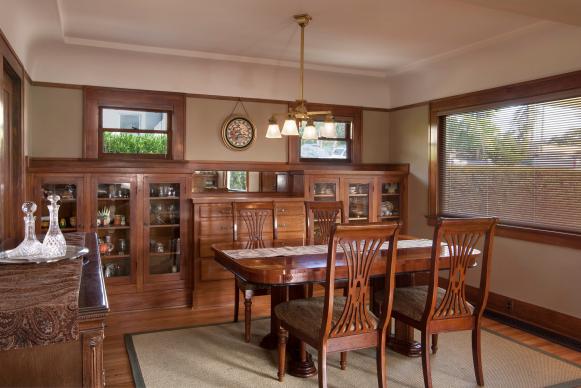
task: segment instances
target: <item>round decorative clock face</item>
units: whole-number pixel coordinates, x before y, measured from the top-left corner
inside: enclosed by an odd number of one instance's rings
[[[222,130],[222,137],[225,144],[228,147],[235,150],[243,150],[249,147],[255,139],[255,128],[251,121],[246,117],[238,115],[234,115],[225,120]]]

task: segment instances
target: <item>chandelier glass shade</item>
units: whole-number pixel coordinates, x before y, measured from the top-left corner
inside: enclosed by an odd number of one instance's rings
[[[270,119],[266,135],[267,138],[281,138],[281,135],[290,136],[300,136],[297,123],[303,120],[307,120],[307,124],[302,135],[302,139],[317,140],[319,136],[318,132],[314,124],[314,118],[320,116],[325,116],[324,124],[320,134],[321,137],[330,138],[336,138],[337,135],[335,123],[331,111],[322,111],[312,112],[308,111],[304,97],[304,29],[312,19],[308,14],[294,15],[294,18],[301,30],[300,57],[300,80],[299,84],[300,90],[300,99],[297,99],[295,108],[290,108],[288,113],[274,113]],[[282,117],[286,117],[281,131],[276,119],[277,116]]]

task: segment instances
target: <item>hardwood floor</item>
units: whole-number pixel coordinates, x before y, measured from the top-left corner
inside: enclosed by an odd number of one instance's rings
[[[145,332],[172,328],[187,327],[196,325],[227,322],[232,320],[232,307],[201,310],[193,310],[188,307],[181,308],[149,310],[129,313],[111,313],[107,320],[106,337],[104,345],[104,361],[106,373],[106,386],[121,387],[133,387],[134,385],[128,357],[125,348],[124,335],[130,333]],[[564,359],[581,365],[581,353],[553,343],[544,339],[483,317],[483,326],[524,344],[555,355]],[[253,307],[253,318],[269,315],[269,309],[267,304],[256,303]]]

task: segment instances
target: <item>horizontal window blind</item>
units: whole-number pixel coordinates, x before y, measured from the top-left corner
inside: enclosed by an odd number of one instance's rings
[[[439,151],[440,213],[446,216],[497,216],[505,224],[577,233],[581,233],[581,97],[553,101],[450,114],[442,118],[444,131]]]

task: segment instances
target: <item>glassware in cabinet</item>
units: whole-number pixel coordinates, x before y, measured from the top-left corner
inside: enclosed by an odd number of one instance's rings
[[[311,190],[314,201],[322,201],[329,202],[338,200],[338,191],[339,183],[338,179],[324,178],[319,179],[315,179],[312,183],[312,188]]]
[[[158,275],[180,273],[183,267],[182,248],[182,236],[183,232],[181,214],[183,183],[159,183],[147,182],[146,187],[148,191],[148,208],[147,215],[149,219],[146,245],[148,260],[148,266],[147,271],[149,275]]]
[[[371,184],[367,183],[352,182],[347,185],[348,207],[348,219],[350,223],[366,223],[370,221],[370,206]]]
[[[401,183],[398,181],[384,181],[380,183],[380,201],[378,209],[378,217],[380,221],[384,221],[399,220],[401,215]]]
[[[59,202],[60,206],[58,223],[60,228],[63,233],[74,232],[83,228],[79,215],[78,206],[79,204],[77,200],[80,196],[81,190],[81,183],[76,180],[72,180],[69,182],[41,182],[40,186],[41,194],[40,217],[40,228],[39,230],[41,234],[46,234],[49,228],[50,218],[48,206],[49,202],[47,199],[49,195],[58,195],[60,198]]]
[[[131,230],[132,216],[132,204],[135,194],[134,185],[130,182],[99,182],[97,186],[95,224],[99,242],[99,248],[103,265],[104,277],[109,278],[128,277],[132,276],[132,256],[131,252],[132,236]]]

